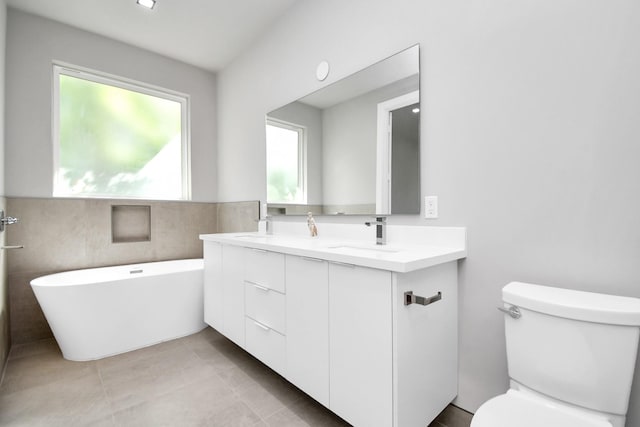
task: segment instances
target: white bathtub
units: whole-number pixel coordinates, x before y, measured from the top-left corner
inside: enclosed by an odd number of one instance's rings
[[[195,333],[206,327],[203,318],[203,259],[189,259],[77,270],[44,276],[30,281],[34,292],[65,358],[69,360],[80,361],[93,360],[133,350]]]

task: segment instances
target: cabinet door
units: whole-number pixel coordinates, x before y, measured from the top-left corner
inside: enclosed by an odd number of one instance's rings
[[[287,326],[286,335],[287,379],[319,402],[326,406],[329,406],[329,341],[328,302],[328,265],[326,261],[293,256],[286,256],[286,304]]]
[[[227,245],[222,246],[222,263],[223,267],[222,272],[223,294],[223,334],[240,346],[244,348],[245,342],[245,320],[244,291],[244,248]]]
[[[391,272],[339,264],[329,263],[329,326],[330,348],[330,409],[353,425],[360,426],[391,426],[393,422],[392,413],[393,402],[392,365],[392,297]]]
[[[205,322],[217,330],[223,333],[223,299],[222,264],[222,245],[216,242],[203,241],[204,261],[204,318]]]
[[[394,331],[395,349],[394,380],[396,384],[396,411],[396,426],[425,426],[435,418],[457,395],[458,374],[457,325],[458,302],[457,293],[457,262],[450,262],[408,273],[395,273],[395,292]],[[417,304],[404,305],[404,294],[410,290],[416,295],[430,297],[441,293],[441,300],[425,306]]]

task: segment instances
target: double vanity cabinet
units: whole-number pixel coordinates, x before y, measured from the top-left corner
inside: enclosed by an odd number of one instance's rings
[[[304,237],[250,234],[217,234],[200,236],[204,243],[205,279],[205,321],[210,325],[316,400],[354,426],[426,426],[457,395],[457,259],[465,257],[463,228],[460,244],[451,246],[380,247]]]

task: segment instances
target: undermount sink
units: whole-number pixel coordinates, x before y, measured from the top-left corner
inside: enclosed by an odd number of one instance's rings
[[[353,251],[357,251],[379,253],[398,253],[399,251],[391,248],[377,247],[360,246],[354,245],[338,245],[334,246],[331,246],[326,249],[338,250]]]

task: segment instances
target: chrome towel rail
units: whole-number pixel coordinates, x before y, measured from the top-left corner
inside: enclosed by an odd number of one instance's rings
[[[442,295],[440,291],[435,295],[430,297],[425,297],[414,295],[412,291],[408,291],[404,293],[405,302],[404,300],[404,305],[417,304],[425,306],[441,300],[442,299]]]

